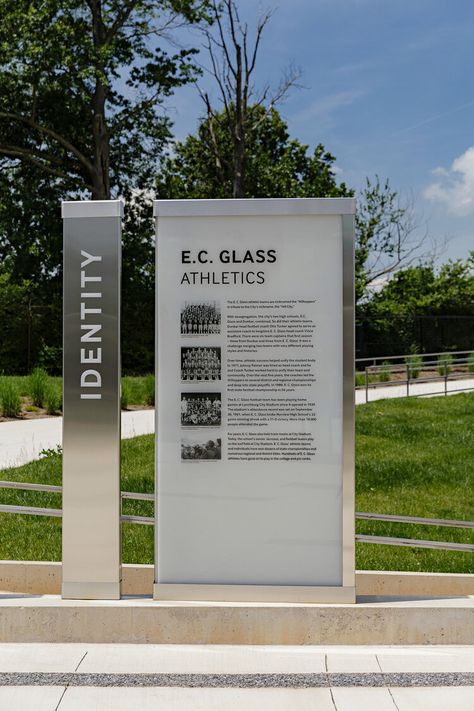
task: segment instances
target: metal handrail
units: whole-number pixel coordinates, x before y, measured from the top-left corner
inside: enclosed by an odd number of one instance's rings
[[[453,542],[433,541],[357,534],[355,538],[356,542],[390,545],[396,545],[406,547],[415,547],[474,552],[474,545]],[[356,512],[355,517],[359,520],[371,520],[453,527],[464,528],[474,528],[474,522],[470,521],[434,519],[408,516],[399,516],[384,514],[375,514],[363,512]],[[62,509],[57,509],[0,504],[0,513],[7,513],[58,517],[62,517]],[[155,525],[155,517],[150,517],[130,515],[120,515],[121,523],[129,523],[147,525]],[[9,485],[20,484],[11,488],[25,488],[30,490],[34,487],[43,487],[39,491],[61,490],[61,487],[51,487],[44,485],[27,484],[18,482],[6,482],[0,481],[0,488],[9,488]],[[128,498],[150,497],[154,495],[128,492],[123,492],[128,494]]]
[[[0,488],[8,488],[20,490],[29,490],[41,492],[57,493],[62,494],[62,486],[31,483],[12,481],[0,481]],[[148,501],[154,502],[154,494],[130,492],[121,492],[122,499],[130,499]]]
[[[461,551],[474,553],[474,545],[457,543],[425,540],[388,537],[365,535],[356,534],[355,538],[356,542],[371,543],[375,544],[392,545],[406,547],[415,547],[426,548]]]
[[[413,357],[417,356],[421,357],[442,356],[448,355],[452,356],[461,355],[469,355],[474,352],[474,346],[471,350],[459,351],[445,351],[430,353],[425,353],[415,354],[411,353],[402,355],[390,356],[383,356],[360,358],[356,358],[355,361],[356,363],[371,362],[375,365],[375,361],[382,360],[393,360],[404,359]]]
[[[0,504],[0,513],[8,513],[34,515],[45,516],[62,517],[62,509]],[[62,486],[12,481],[4,481],[0,480],[0,488],[6,488],[20,490],[43,492],[62,494]],[[154,525],[155,519],[151,517],[128,515],[121,515],[121,523],[134,523],[148,525]],[[149,494],[138,492],[121,492],[122,498],[146,501],[154,501],[154,494]]]
[[[395,356],[391,359],[406,358],[404,363],[396,364],[389,362],[387,357],[381,364],[376,364],[377,360],[381,361],[381,357],[370,359],[357,359],[355,363],[371,361],[359,374],[363,376],[364,382],[359,385],[355,384],[355,391],[365,391],[365,402],[369,403],[369,391],[386,386],[406,386],[405,397],[420,397],[438,395],[446,395],[454,393],[472,391],[474,387],[467,383],[465,387],[448,389],[448,383],[474,378],[474,373],[466,372],[457,372],[450,370],[459,367],[467,367],[471,362],[472,351],[460,351],[451,353],[427,354],[439,356],[437,361],[409,361],[410,356]],[[443,387],[440,391],[418,392],[410,391],[410,384],[430,383],[439,382],[443,383]],[[370,381],[372,375],[375,379],[378,374],[383,371],[387,372],[388,380]],[[418,373],[423,369],[426,373],[421,377],[413,377],[415,366]],[[393,375],[398,373],[405,374],[398,379],[393,379]],[[469,358],[455,357],[465,354],[469,354]],[[444,368],[445,372],[439,372]],[[433,371],[430,376],[429,371]]]
[[[385,521],[426,525],[466,528],[474,528],[474,521],[454,520],[427,518],[412,516],[400,516],[385,514],[377,514],[362,512],[355,512],[356,519],[361,520],[368,520]]]
[[[31,507],[15,505],[5,505],[1,504],[0,507],[0,513],[6,513],[23,514],[45,516],[58,517],[62,517],[62,509],[56,509],[36,507]]]
[[[34,515],[53,517],[62,517],[63,513],[62,509],[53,509],[49,508],[33,507],[14,505],[6,505],[0,504],[0,513],[6,513]],[[120,519],[122,523],[133,523],[149,525],[154,525],[155,521],[153,517],[147,517],[127,515],[122,515]]]

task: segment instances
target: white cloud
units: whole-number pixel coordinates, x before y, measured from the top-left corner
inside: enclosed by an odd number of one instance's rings
[[[423,193],[425,198],[446,205],[449,212],[458,216],[464,216],[474,213],[474,146],[471,146],[461,155],[455,159],[449,169],[438,167],[432,172],[440,179],[427,186]]]

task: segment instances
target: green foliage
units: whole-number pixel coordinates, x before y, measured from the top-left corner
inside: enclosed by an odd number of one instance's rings
[[[333,168],[335,158],[319,144],[312,155],[307,152],[309,147],[290,137],[287,124],[275,108],[267,112],[262,106],[250,107],[247,127],[245,197],[338,197],[352,194],[344,184],[337,185]],[[229,118],[223,110],[213,118],[212,128],[220,149],[220,166],[216,166],[216,160],[211,148],[210,124],[208,118],[202,121],[195,136],[191,135],[183,141],[175,144],[172,157],[167,158],[157,182],[157,193],[160,198],[232,198],[234,170],[232,133],[229,129]]]
[[[58,375],[62,373],[62,346],[48,346],[44,342],[39,352],[38,365],[49,373],[51,374]]]
[[[405,358],[405,364],[408,365],[408,370],[410,379],[418,379],[419,375],[422,368],[423,361],[422,356],[416,354],[411,355]]]
[[[121,404],[121,409],[126,410],[130,404],[131,394],[131,389],[129,383],[127,379],[122,379],[121,388],[121,398],[120,396]]]
[[[378,370],[378,376],[379,382],[389,382],[391,379],[390,361],[384,361],[382,365],[385,366]]]
[[[4,417],[15,418],[19,416],[21,408],[21,403],[19,390],[16,384],[7,378],[0,378],[0,404],[2,413]]]
[[[50,380],[48,383],[45,396],[45,404],[46,410],[48,415],[54,415],[58,414],[62,407],[62,393],[61,391],[54,382]]]
[[[63,450],[61,445],[57,445],[56,447],[42,449],[40,452],[40,456],[44,458],[54,458],[52,459],[62,458]]]
[[[19,372],[26,371],[28,343],[27,319],[29,292],[30,287],[28,283],[17,284],[13,283],[9,275],[0,271],[0,373]]]
[[[144,387],[145,403],[150,406],[155,406],[155,376],[151,374],[146,376],[144,382]]]
[[[49,380],[47,372],[41,368],[35,368],[29,378],[29,391],[34,405],[40,408],[43,407],[46,399],[46,395],[48,390]]]
[[[468,372],[473,373],[474,373],[474,353],[470,353],[467,360],[467,366]]]
[[[474,320],[474,253],[466,260],[450,261],[437,269],[431,264],[412,266],[397,272],[378,292],[373,294],[370,299],[357,306],[358,323],[365,324],[365,339],[373,343],[377,343],[377,350],[382,354],[392,355],[412,351],[413,344],[423,340],[425,348],[430,352],[445,350],[466,350],[472,343],[471,331],[467,327],[468,320],[459,319],[460,316]],[[457,326],[450,331],[441,327],[451,315]],[[431,330],[428,334],[427,317],[430,317]]]
[[[453,356],[449,353],[445,353],[438,356],[437,365],[438,373],[442,376],[446,376],[450,374],[452,370]]]
[[[365,372],[356,372],[355,375],[355,383],[356,387],[364,386],[365,384]]]
[[[3,299],[6,287],[0,283],[0,330],[5,338],[0,339],[0,372],[28,373],[33,365],[45,367],[52,375],[61,373],[62,229],[58,209],[61,199],[79,199],[89,195],[101,199],[123,195],[128,203],[123,250],[123,344],[135,344],[124,349],[123,365],[127,371],[151,370],[153,353],[153,221],[139,232],[131,206],[132,195],[152,182],[158,159],[171,139],[171,122],[163,111],[163,102],[177,88],[193,80],[199,72],[193,60],[195,49],[165,52],[161,33],[188,23],[207,22],[208,0],[155,0],[85,2],[81,0],[45,0],[40,3],[27,0],[0,0],[0,159],[0,262],[9,274],[8,297]],[[140,312],[143,326],[137,331],[134,319]],[[9,321],[6,310],[15,314]]]
[[[143,0],[125,4],[119,0],[89,3],[82,0],[47,0],[33,4],[28,0],[0,0],[0,55],[0,118],[2,122],[0,153],[25,162],[55,177],[77,192],[90,190],[96,198],[109,198],[111,186],[131,185],[142,179],[169,137],[169,122],[160,111],[163,100],[177,87],[193,79],[196,70],[191,60],[194,50],[181,50],[170,56],[158,44],[163,24],[169,29],[183,22],[197,22],[203,19],[207,3],[196,0],[161,0],[154,2]],[[96,120],[91,120],[92,111]]]

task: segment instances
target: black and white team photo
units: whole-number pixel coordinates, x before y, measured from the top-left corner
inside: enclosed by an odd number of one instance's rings
[[[181,394],[181,425],[192,427],[208,427],[221,425],[221,393],[189,393],[185,392]]]
[[[221,347],[181,347],[181,380],[194,382],[205,381],[221,381]]]
[[[205,439],[202,437],[183,437],[181,443],[181,459],[184,461],[215,460],[213,461],[221,460],[222,455],[221,438]]]
[[[221,312],[220,307],[217,302],[192,302],[186,301],[181,308],[181,335],[194,336],[210,335],[219,334],[221,329]]]

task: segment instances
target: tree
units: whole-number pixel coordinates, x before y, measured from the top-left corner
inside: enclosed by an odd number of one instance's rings
[[[421,258],[433,257],[434,245],[426,252],[429,241],[426,229],[421,228],[416,219],[413,201],[402,201],[397,193],[391,188],[388,178],[383,184],[377,175],[374,181],[366,180],[366,186],[358,199],[356,218],[356,250],[355,255],[356,299],[360,300],[367,296],[370,287]]]
[[[397,271],[380,291],[372,294],[369,299],[358,307],[359,330],[365,342],[359,345],[371,348],[371,354],[387,355],[415,350],[431,352],[455,349],[470,349],[472,344],[471,332],[474,325],[474,251],[467,260],[450,261],[436,269],[432,262],[409,267]]]
[[[246,167],[246,197],[338,197],[352,194],[344,184],[337,185],[333,169],[334,157],[319,143],[312,155],[308,153],[308,146],[290,138],[287,125],[276,109],[270,109],[257,105],[248,108],[247,117],[248,128],[245,159]],[[228,198],[234,195],[234,142],[228,130],[228,111],[224,110],[213,115],[212,130],[208,118],[203,119],[198,128],[197,135],[190,135],[182,142],[175,144],[173,154],[165,161],[157,181],[157,195],[161,198]],[[216,171],[215,154],[212,147],[213,141],[217,145],[221,161],[221,169]]]
[[[203,18],[207,0],[33,0],[0,0],[0,154],[14,162],[26,162],[79,194],[91,193],[93,199],[108,199],[126,186],[142,182],[156,163],[156,156],[170,137],[168,120],[159,113],[163,98],[192,77],[194,68],[191,60],[194,50],[183,50],[171,56],[157,46],[157,38],[180,22],[196,22]]]
[[[262,34],[271,17],[271,12],[266,12],[257,20],[253,41],[247,23],[241,22],[236,0],[212,1],[212,7],[215,33],[208,29],[205,33],[212,74],[217,84],[222,107],[220,111],[213,107],[209,93],[201,91],[207,114],[207,144],[212,153],[216,176],[229,193],[227,183],[231,175],[232,189],[228,197],[240,198],[248,196],[247,175],[248,144],[252,142],[252,137],[268,114],[286,95],[291,86],[295,86],[300,75],[299,71],[291,67],[286,71],[278,88],[272,94],[269,86],[265,86],[258,92],[254,85],[254,75]],[[222,152],[222,131],[228,134],[227,146],[231,146],[230,154]]]
[[[8,283],[21,285],[27,306],[18,311],[24,333],[32,333],[27,357],[16,358],[17,367],[26,370],[45,351],[56,354],[55,368],[60,367],[62,247],[60,200],[87,197],[99,199],[121,196],[130,201],[123,239],[124,343],[130,342],[137,323],[132,313],[141,312],[147,328],[139,334],[153,352],[153,300],[150,279],[153,272],[151,208],[142,213],[150,216],[149,223],[137,215],[136,201],[131,199],[136,189],[153,180],[159,155],[171,136],[169,120],[162,113],[163,98],[194,77],[193,50],[168,54],[160,48],[160,38],[181,23],[196,23],[205,17],[207,0],[27,0],[0,0],[0,249],[0,261],[8,272]],[[137,354],[125,349],[123,362],[126,369],[137,369]],[[50,318],[50,325],[36,337],[40,315]],[[4,288],[2,295],[15,293]]]

